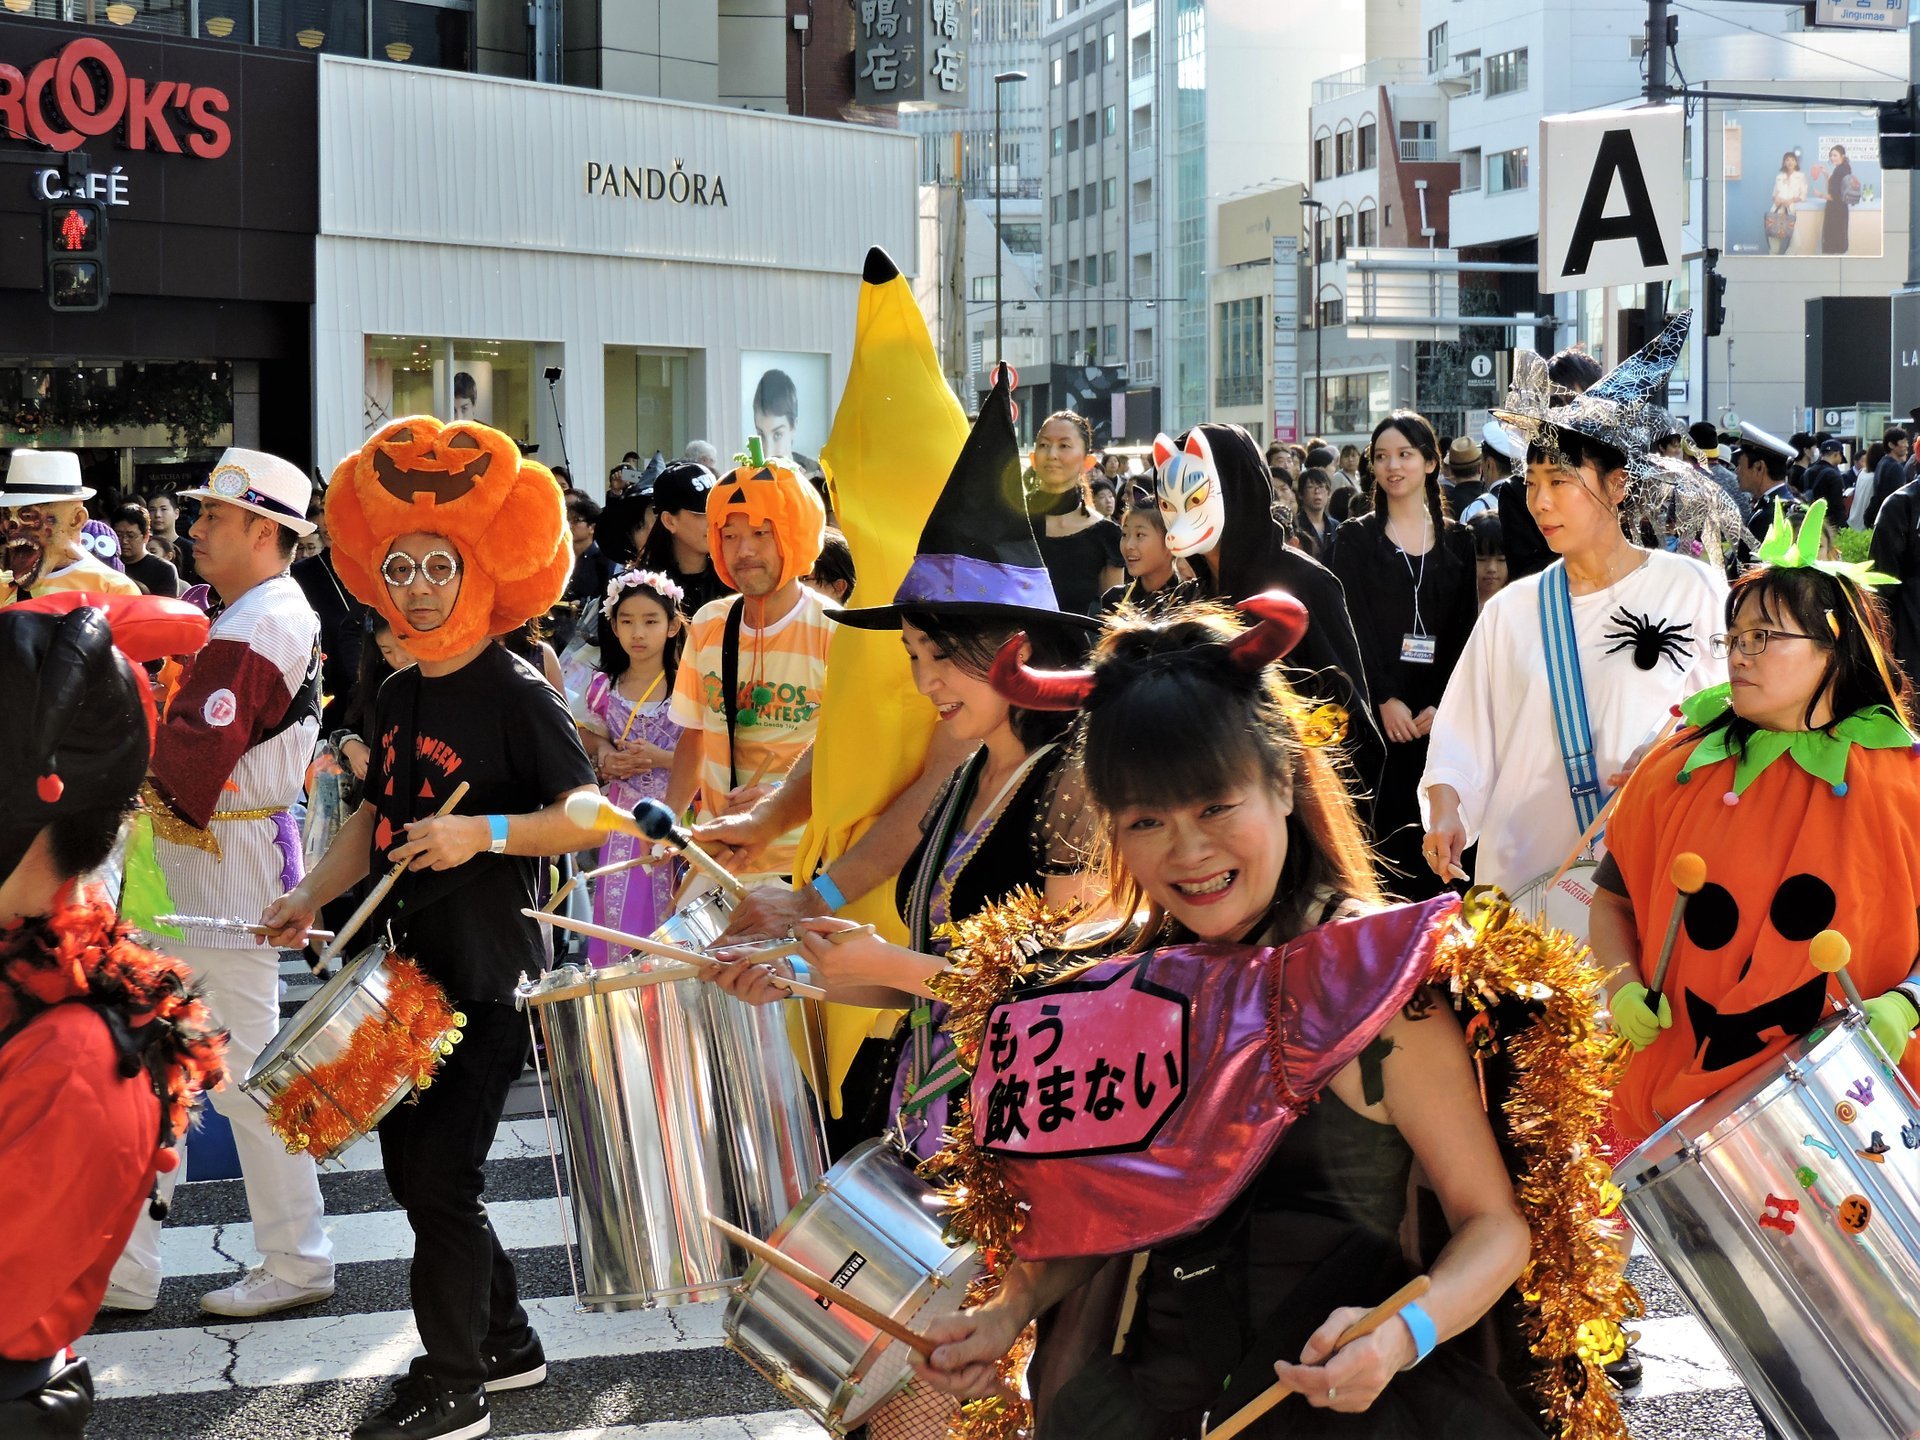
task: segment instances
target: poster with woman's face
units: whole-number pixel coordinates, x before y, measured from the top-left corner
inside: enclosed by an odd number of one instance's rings
[[[1884,185],[1875,115],[1819,109],[1737,110],[1725,120],[1723,156],[1727,254],[1788,258],[1879,257],[1884,251]]]
[[[828,357],[825,353],[801,352],[744,351],[741,358],[741,438],[758,434],[765,455],[815,463],[827,436],[833,412],[828,389]]]

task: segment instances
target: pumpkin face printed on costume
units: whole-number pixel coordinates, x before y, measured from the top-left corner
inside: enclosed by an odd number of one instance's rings
[[[335,566],[349,590],[392,623],[396,637],[420,660],[448,659],[546,612],[561,596],[573,566],[560,487],[546,467],[522,458],[512,440],[501,432],[469,421],[446,425],[431,417],[415,416],[390,422],[336,467],[326,497]],[[444,536],[461,557],[461,588],[446,621],[429,632],[416,631],[396,604],[379,571],[397,537],[415,532]]]
[[[1840,1202],[1835,1211],[1838,1222],[1847,1233],[1857,1235],[1863,1232],[1871,1221],[1872,1207],[1870,1202],[1862,1195],[1850,1195]]]

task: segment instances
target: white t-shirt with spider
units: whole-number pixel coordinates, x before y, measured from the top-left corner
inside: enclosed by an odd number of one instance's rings
[[[1458,792],[1469,843],[1479,843],[1474,880],[1516,890],[1558,866],[1580,836],[1555,727],[1540,619],[1540,575],[1512,582],[1486,603],[1438,707],[1420,791],[1423,820],[1429,820],[1429,787],[1446,784]],[[1639,568],[1600,592],[1571,598],[1597,770],[1606,797],[1605,779],[1669,720],[1671,707],[1688,695],[1726,680],[1726,662],[1712,658],[1709,637],[1724,631],[1727,584],[1722,572],[1690,558],[1655,550]]]

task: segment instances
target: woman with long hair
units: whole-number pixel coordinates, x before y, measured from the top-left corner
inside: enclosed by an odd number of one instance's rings
[[[1870,587],[1886,580],[1863,565],[1818,558],[1825,504],[1815,501],[1796,536],[1779,509],[1758,566],[1734,582],[1713,648],[1725,657],[1731,680],[1683,701],[1684,728],[1636,769],[1609,826],[1609,854],[1597,875],[1590,944],[1608,983],[1615,1025],[1635,1049],[1613,1099],[1613,1117],[1621,1139],[1637,1144],[1669,1117],[1773,1066],[1782,1052],[1824,1021],[1840,987],[1811,964],[1811,945],[1822,931],[1836,931],[1851,944],[1850,974],[1882,1049],[1919,1079],[1920,1054],[1908,1045],[1920,1017],[1920,921],[1920,784],[1905,680],[1894,663],[1886,609]],[[1678,898],[1669,873],[1681,853],[1700,857],[1706,886],[1687,906],[1659,996],[1651,993],[1652,966]]]
[[[1797,223],[1797,206],[1806,200],[1808,195],[1807,176],[1801,171],[1798,152],[1790,150],[1783,154],[1773,185],[1769,208],[1764,219],[1764,228],[1769,254],[1782,255],[1790,249]]]
[[[1843,255],[1848,253],[1850,242],[1850,207],[1860,197],[1848,154],[1844,146],[1836,144],[1829,148],[1824,178],[1825,202],[1822,218],[1821,254]],[[1816,170],[1815,179],[1821,179],[1820,171]]]
[[[1460,1028],[1445,1004],[1425,1004],[1420,934],[1451,911],[1443,902],[1385,911],[1354,808],[1326,752],[1302,736],[1302,703],[1272,663],[1305,628],[1298,602],[1277,593],[1247,602],[1263,624],[1244,632],[1219,608],[1197,607],[1163,620],[1124,616],[1109,625],[1087,674],[1063,677],[1008,667],[999,672],[1016,703],[1084,703],[1083,753],[1089,791],[1105,838],[1115,907],[1143,918],[1101,949],[1194,955],[1193,985],[1246,986],[1256,974],[1295,1003],[1282,1021],[1297,1109],[1243,1126],[1240,1108],[1215,1099],[1268,1043],[1265,1016],[1223,1041],[1195,998],[1182,1105],[1232,1128],[1198,1130],[1153,1152],[1137,1183],[1186,1217],[1181,1235],[1150,1244],[1122,1336],[1100,1335],[1070,1360],[1049,1359],[1037,1433],[1048,1440],[1142,1440],[1197,1436],[1230,1377],[1262,1389],[1274,1375],[1299,1393],[1286,1433],[1311,1436],[1538,1435],[1488,1372],[1431,1342],[1470,1327],[1521,1274],[1529,1238],[1482,1107]],[[1102,1228],[1055,1259],[1015,1260],[983,1306],[926,1328],[939,1347],[916,1372],[955,1395],[982,1395],[997,1385],[996,1365],[1026,1325],[1074,1292],[1105,1264]],[[1420,1302],[1366,1338],[1336,1347],[1343,1329],[1408,1275],[1398,1237],[1415,1160],[1430,1172],[1455,1227]],[[1024,1234],[1081,1229],[1071,1189],[1029,1191]],[[1301,1017],[1324,1001],[1315,959],[1338,936],[1352,1006]],[[1090,956],[1063,954],[1040,985],[1013,992],[1037,1003],[1059,982],[1065,999]],[[1254,1157],[1229,1183],[1215,1184],[1206,1158],[1224,1144]],[[1313,1059],[1306,1030],[1341,1037],[1334,1059]],[[1152,1102],[1136,1071],[1126,1104]],[[1029,1027],[1011,1035],[1027,1046],[1046,1042]]]
[[[1385,767],[1372,805],[1373,833],[1389,869],[1389,886],[1412,899],[1435,893],[1446,884],[1423,863],[1418,786],[1427,761],[1429,735],[1442,697],[1478,615],[1472,535],[1451,519],[1441,482],[1439,444],[1429,421],[1413,411],[1398,409],[1375,425],[1369,445],[1373,505],[1369,513],[1345,523],[1331,565],[1342,583],[1365,665],[1368,690],[1387,742]]]
[[[1088,614],[1101,594],[1124,579],[1119,526],[1095,509],[1087,483],[1094,439],[1091,423],[1074,411],[1060,411],[1046,417],[1036,433],[1030,456],[1036,488],[1027,495],[1027,511],[1060,608],[1077,615]]]

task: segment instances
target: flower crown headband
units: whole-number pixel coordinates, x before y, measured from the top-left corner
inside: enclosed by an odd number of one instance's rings
[[[646,589],[667,600],[677,609],[684,600],[684,590],[665,574],[636,568],[623,571],[613,576],[606,590],[606,610],[610,616],[628,590]]]

